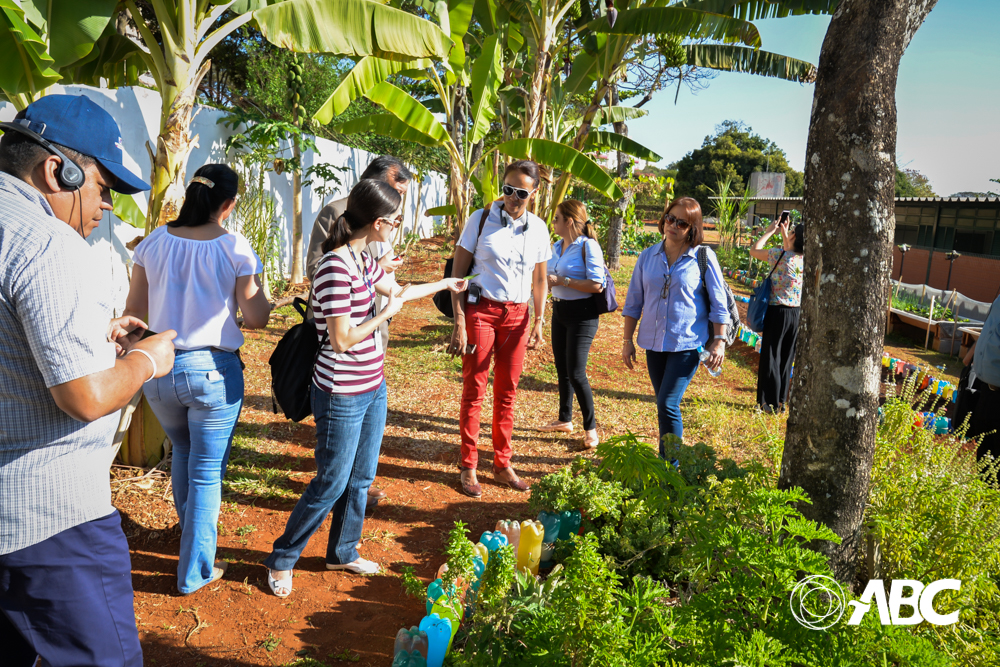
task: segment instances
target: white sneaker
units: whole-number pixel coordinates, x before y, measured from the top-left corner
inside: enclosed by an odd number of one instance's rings
[[[378,564],[363,558],[360,558],[348,564],[338,564],[326,563],[327,570],[345,570],[356,574],[371,575],[379,574],[381,569]]]

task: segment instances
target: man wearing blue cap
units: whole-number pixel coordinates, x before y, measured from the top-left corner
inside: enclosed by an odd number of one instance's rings
[[[130,558],[119,514],[111,504],[109,478],[118,413],[147,380],[169,373],[173,363],[173,331],[138,340],[146,325],[134,318],[111,319],[107,288],[96,279],[102,273],[85,239],[111,208],[110,190],[131,194],[150,187],[123,166],[120,131],[112,116],[84,96],[50,95],[29,106],[10,123],[0,123],[0,281],[0,645],[5,667],[31,667],[39,655],[49,667],[88,665],[107,667],[140,666],[142,658],[134,616]]]

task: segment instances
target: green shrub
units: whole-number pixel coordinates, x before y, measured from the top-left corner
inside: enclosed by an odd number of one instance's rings
[[[582,514],[591,519],[610,513],[617,516],[625,491],[620,484],[602,479],[593,463],[582,457],[577,457],[571,465],[544,477],[532,486],[529,502],[529,512],[534,516],[543,511],[558,512],[576,510],[580,510]]]
[[[962,583],[960,592],[944,591],[934,600],[938,608],[960,611],[958,624],[941,628],[922,623],[919,631],[934,636],[938,645],[966,664],[1000,664],[1000,654],[994,648],[1000,641],[1000,486],[997,482],[997,461],[976,459],[975,445],[964,442],[964,429],[951,436],[938,436],[914,425],[918,414],[911,405],[931,398],[927,395],[917,397],[911,382],[906,384],[901,397],[891,396],[882,409],[884,417],[878,431],[865,524],[869,536],[866,562],[869,578],[910,579],[926,582],[947,578],[959,579]]]

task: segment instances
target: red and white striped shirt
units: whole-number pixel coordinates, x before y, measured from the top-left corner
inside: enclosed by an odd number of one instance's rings
[[[385,272],[365,251],[357,255],[368,280],[358,274],[358,268],[351,259],[346,259],[331,251],[321,259],[314,278],[312,305],[316,318],[317,333],[321,342],[327,330],[326,318],[349,315],[351,327],[357,327],[372,317],[374,310],[374,285],[384,278]],[[319,388],[329,393],[346,394],[363,394],[377,389],[383,381],[384,351],[378,329],[344,353],[334,353],[329,341],[322,347],[315,366],[313,380]]]

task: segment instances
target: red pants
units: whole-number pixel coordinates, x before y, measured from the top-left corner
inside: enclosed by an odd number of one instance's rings
[[[512,454],[513,411],[518,383],[522,369],[529,333],[528,304],[500,303],[483,298],[478,304],[466,306],[466,327],[469,345],[476,345],[476,353],[463,356],[463,391],[460,415],[461,453],[461,467],[473,469],[477,468],[481,408],[487,385],[491,358],[495,353],[494,376],[494,403],[492,429],[494,456],[493,466],[497,468],[509,468]]]

